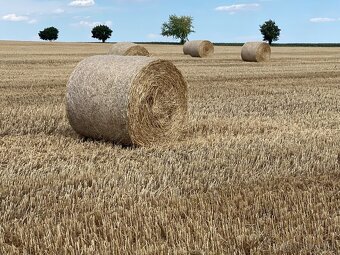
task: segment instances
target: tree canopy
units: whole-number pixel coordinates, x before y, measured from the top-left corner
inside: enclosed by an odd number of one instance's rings
[[[95,26],[92,30],[92,37],[102,41],[104,44],[106,40],[111,37],[112,32],[113,32],[108,26],[104,25],[97,25],[99,26]]]
[[[39,37],[43,40],[47,40],[51,41],[59,39],[58,38],[59,30],[57,28],[53,27],[50,27],[46,28],[38,33]]]
[[[193,24],[193,18],[189,16],[182,16],[170,15],[169,18],[168,22],[163,23],[161,35],[169,37],[170,36],[174,37],[172,38],[180,39],[180,43],[183,44],[188,40],[188,35],[193,32],[194,32],[192,22]]]
[[[262,33],[264,42],[265,41],[268,41],[270,45],[271,45],[273,41],[277,41],[279,38],[281,29],[277,26],[273,20],[269,20],[264,23],[265,24],[260,25],[260,32]]]

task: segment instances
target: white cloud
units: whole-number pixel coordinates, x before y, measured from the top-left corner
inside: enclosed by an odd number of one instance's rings
[[[36,19],[32,19],[27,22],[30,24],[36,24],[37,22],[37,20]]]
[[[149,33],[148,35],[147,33],[147,38],[154,39],[162,37],[158,34],[153,33]]]
[[[91,28],[96,26],[101,24],[99,23],[101,22],[95,22],[83,21],[83,20],[79,22],[75,25],[83,26],[90,27],[91,27]]]
[[[75,0],[69,3],[70,6],[79,7],[87,7],[95,5],[95,1],[93,0]]]
[[[152,0],[115,0],[116,2],[123,3],[138,3],[149,2]]]
[[[224,6],[220,6],[215,8],[216,11],[225,11],[230,13],[231,14],[235,13],[239,11],[255,10],[259,8],[260,6],[261,5],[257,3],[254,3],[250,4],[239,4]]]
[[[94,21],[94,22],[83,20],[82,20],[77,23],[72,25],[77,26],[88,27],[92,28],[98,25],[105,25],[110,27],[111,25],[112,27],[112,21],[109,20],[103,23],[103,22]]]
[[[90,16],[75,16],[71,18],[74,18],[72,19],[78,20],[89,19],[92,17]]]
[[[27,16],[19,16],[15,14],[6,14],[8,15],[4,15],[2,18],[3,20],[10,21],[16,21],[14,22],[23,21],[28,21],[29,19],[29,17]]]
[[[309,21],[313,23],[321,23],[330,22],[334,22],[338,20],[334,18],[328,18],[318,17],[316,18],[311,18]]]
[[[35,19],[31,19],[30,17],[26,16],[20,16],[13,13],[12,14],[8,14],[3,16],[2,19],[2,20],[14,22],[22,22],[26,21],[29,24],[33,24],[37,23],[37,20]]]
[[[107,21],[104,23],[106,26],[110,26],[108,27],[112,26],[112,21]]]
[[[61,14],[65,12],[66,11],[60,8],[58,8],[52,11],[54,12],[52,13],[57,14]]]

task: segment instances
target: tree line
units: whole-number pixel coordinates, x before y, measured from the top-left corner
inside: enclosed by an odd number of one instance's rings
[[[105,25],[96,25],[92,30],[92,37],[102,41],[103,43],[108,39],[110,38],[113,31],[107,26]],[[53,26],[51,27],[46,28],[38,33],[39,36],[41,40],[53,41],[58,39],[59,34],[59,30]]]
[[[163,23],[161,29],[161,35],[168,37],[172,37],[175,39],[179,39],[181,44],[184,44],[188,39],[189,34],[194,33],[193,18],[190,16],[182,16],[170,15],[168,21]],[[273,41],[277,41],[279,38],[281,30],[275,23],[276,22],[270,19],[270,20],[264,22],[260,27],[260,31],[263,36],[263,40],[268,42],[271,45]],[[96,25],[92,30],[92,37],[104,42],[111,37],[113,31],[108,26],[104,25]],[[58,39],[59,31],[56,27],[48,27],[38,33],[40,39],[44,40],[53,41]]]

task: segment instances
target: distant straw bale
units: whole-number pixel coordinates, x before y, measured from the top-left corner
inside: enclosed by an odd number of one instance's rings
[[[130,57],[107,55],[105,56],[92,56],[79,63],[71,75],[67,85],[66,105],[68,119],[74,130],[82,136],[111,141],[125,145],[138,145],[142,146],[157,143],[165,143],[180,138],[187,119],[187,84],[181,73],[170,61],[147,57],[135,56]]]
[[[241,50],[241,57],[243,61],[254,62],[260,62],[269,61],[270,59],[271,53],[271,49],[268,43],[262,42],[248,42],[243,45],[243,46]]]
[[[119,42],[114,44],[113,44],[109,50],[109,54],[113,55],[132,56],[148,56],[150,55],[148,51],[145,47],[138,45],[134,43],[128,42]]]
[[[189,55],[193,57],[202,57],[200,58],[212,56],[214,52],[214,47],[212,43],[210,41],[204,40],[195,40],[193,41],[189,41],[184,44],[183,49],[183,53],[187,55]]]

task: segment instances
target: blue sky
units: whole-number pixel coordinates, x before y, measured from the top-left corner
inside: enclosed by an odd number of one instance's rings
[[[273,19],[282,30],[279,42],[340,42],[340,0],[211,0],[207,1],[191,0],[0,0],[0,40],[23,40],[34,41],[39,40],[37,33],[45,27],[54,26],[60,30],[59,41],[97,41],[91,37],[91,28],[98,24],[106,24],[112,28],[113,33],[109,41],[173,41],[173,39],[160,36],[161,24],[166,21],[171,14],[192,16],[194,20],[194,28],[196,32],[190,35],[188,39],[206,39],[216,42],[242,42],[262,39],[258,26],[268,19]]]

